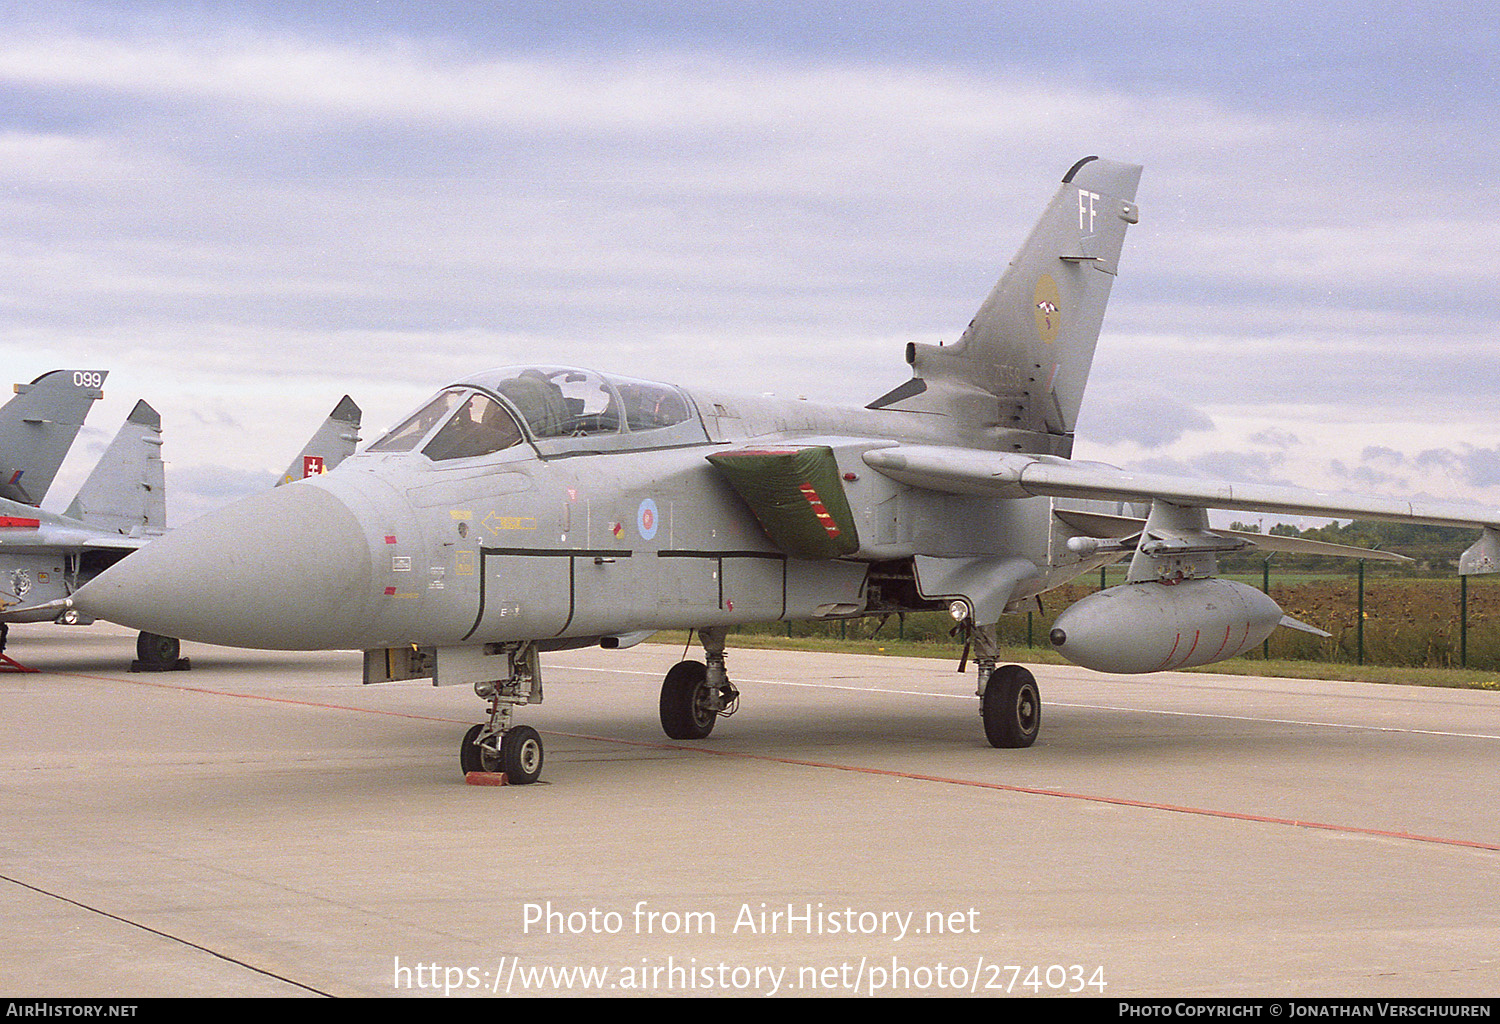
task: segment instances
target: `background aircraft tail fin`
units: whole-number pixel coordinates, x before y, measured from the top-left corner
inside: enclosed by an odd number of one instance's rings
[[[277,482],[277,486],[330,471],[355,451],[359,439],[358,434],[363,412],[349,396],[345,395]]]
[[[986,437],[986,447],[1062,455],[1071,455],[1072,438],[1111,286],[1116,274],[1126,228],[1139,220],[1135,197],[1142,167],[1091,157],[1075,163],[1027,239],[959,341],[951,347],[909,343],[907,357],[915,378],[870,406],[946,412]]]
[[[84,483],[65,514],[97,528],[130,536],[158,534],[165,531],[166,511],[164,469],[161,457],[161,427],[159,414],[145,401],[139,401],[96,466]]]
[[[35,506],[42,502],[77,435],[94,401],[102,397],[102,385],[109,371],[54,370],[40,376],[29,384],[15,384],[15,396],[0,411],[0,497]]]

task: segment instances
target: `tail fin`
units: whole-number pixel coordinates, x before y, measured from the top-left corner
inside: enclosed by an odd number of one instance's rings
[[[1139,220],[1135,197],[1142,167],[1089,157],[1074,165],[1041,218],[959,341],[953,346],[908,345],[907,356],[915,378],[871,406],[945,412],[981,435],[988,447],[1067,456],[1127,227]]]
[[[54,370],[38,377],[31,384],[15,384],[15,397],[0,410],[0,497],[36,506],[41,504],[94,401],[103,397],[102,386],[109,371]]]
[[[278,481],[277,486],[330,471],[354,451],[359,439],[358,434],[363,414],[355,402],[346,394]]]
[[[161,458],[161,427],[159,414],[145,401],[139,401],[67,510],[66,515],[100,529],[130,536],[156,535],[164,532],[166,521],[164,468]]]

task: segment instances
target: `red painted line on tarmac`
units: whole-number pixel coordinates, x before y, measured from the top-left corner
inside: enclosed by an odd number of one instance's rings
[[[548,730],[538,730],[546,735],[651,749],[677,751],[942,784],[1148,810],[1262,824],[1278,825],[1344,834],[1396,839],[1431,844],[1500,852],[1500,844],[1411,833],[1133,799],[901,771],[669,743],[622,739],[613,737]],[[174,684],[146,679],[127,679],[68,673],[50,673],[71,678],[139,685],[199,694],[271,702],[319,709],[343,711],[463,725],[467,720],[392,711]]]
[[[675,750],[737,758],[984,789],[1027,795],[1040,796],[1265,824],[1289,826],[1348,834],[1354,834],[1495,851],[1500,851],[1500,844],[1286,818],[1155,802],[1120,797],[1080,793],[852,765],[672,744],[643,742],[580,734],[551,732],[551,735],[668,750]]]
[[[150,679],[123,678],[116,676],[96,676],[63,672],[53,672],[48,674],[69,678],[136,685],[206,695],[252,700],[331,710],[348,711],[425,721],[452,723],[461,723],[461,720],[437,716],[426,716],[409,713],[280,697],[258,694],[183,685],[156,681]]]

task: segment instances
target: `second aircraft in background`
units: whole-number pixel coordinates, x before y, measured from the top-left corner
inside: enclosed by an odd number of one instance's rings
[[[166,532],[166,493],[160,416],[146,401],[139,401],[62,515],[39,508],[93,401],[100,398],[108,371],[55,370],[16,388],[16,397],[0,410],[0,522],[0,651],[4,647],[10,623],[48,622],[79,626],[94,620],[70,605],[69,597],[101,572]],[[356,449],[361,416],[360,408],[346,395],[279,479],[278,484],[328,472]],[[143,630],[138,637],[136,669],[148,670],[187,667],[177,639]]]

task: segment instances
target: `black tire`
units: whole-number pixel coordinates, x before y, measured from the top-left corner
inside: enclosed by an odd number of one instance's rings
[[[138,660],[144,664],[164,666],[174,665],[180,657],[180,643],[178,639],[142,631],[138,636],[137,645]]]
[[[717,717],[716,712],[708,705],[709,695],[706,664],[694,661],[683,661],[674,666],[667,674],[662,685],[659,708],[662,727],[669,738],[680,740],[694,740],[706,738],[713,730]]]
[[[1032,746],[1039,732],[1042,706],[1038,687],[1033,674],[1021,666],[1007,665],[996,669],[989,678],[980,704],[986,739],[995,748],[1022,748]]]
[[[501,768],[500,757],[488,749],[479,747],[476,742],[484,726],[477,723],[467,731],[461,744],[460,755],[461,772],[466,776],[471,772],[499,772]]]
[[[540,736],[535,729],[528,726],[516,726],[502,734],[500,755],[501,767],[510,785],[524,785],[536,782],[542,770],[544,752]]]

